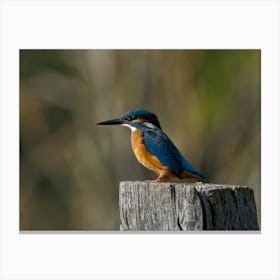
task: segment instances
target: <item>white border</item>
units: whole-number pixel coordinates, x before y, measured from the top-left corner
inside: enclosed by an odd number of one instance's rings
[[[1,120],[1,241],[1,279],[175,279],[279,279],[279,220],[279,77],[279,1],[273,1],[144,1],[140,2],[92,1],[20,1],[1,1]],[[262,49],[262,234],[227,235],[218,234],[150,235],[130,234],[19,234],[18,223],[19,176],[18,145],[19,106],[18,53],[19,48],[207,48],[253,48]]]

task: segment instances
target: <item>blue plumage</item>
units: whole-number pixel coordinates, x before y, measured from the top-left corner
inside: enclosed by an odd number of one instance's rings
[[[163,131],[159,129],[155,130],[156,129],[143,129],[143,138],[144,144],[150,153],[156,156],[161,163],[165,166],[169,167],[178,178],[180,175],[185,170],[198,176],[202,178],[207,178],[207,177],[192,167],[190,163],[186,160],[173,143]]]
[[[156,181],[159,182],[165,179],[168,179],[174,175],[180,178],[202,178],[206,179],[207,177],[195,169],[191,165],[184,157],[168,137],[162,130],[158,119],[156,115],[144,109],[136,109],[123,114],[121,118],[113,119],[108,121],[97,123],[101,125],[119,125],[128,126],[132,131],[132,142],[133,150],[139,162],[159,175]]]
[[[161,127],[158,119],[156,115],[147,110],[143,109],[134,109],[136,110],[131,110],[123,114],[122,118],[125,119],[127,118],[131,120],[139,119],[148,120],[149,122],[150,123],[161,129]]]

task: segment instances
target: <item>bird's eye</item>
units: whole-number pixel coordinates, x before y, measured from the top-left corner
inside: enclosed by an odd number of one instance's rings
[[[130,116],[126,116],[122,118],[125,120],[130,121],[131,119],[131,117]]]

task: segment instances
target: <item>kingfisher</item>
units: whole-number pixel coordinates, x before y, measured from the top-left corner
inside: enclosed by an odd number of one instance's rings
[[[161,182],[169,180],[172,178],[187,179],[194,179],[198,180],[207,179],[207,177],[195,169],[186,159],[169,138],[163,131],[156,115],[148,110],[142,109],[135,109],[124,113],[121,117],[97,123],[99,125],[121,125],[130,128],[131,132],[131,143],[133,151],[138,161],[147,168],[151,170],[158,175],[157,179],[153,182]]]

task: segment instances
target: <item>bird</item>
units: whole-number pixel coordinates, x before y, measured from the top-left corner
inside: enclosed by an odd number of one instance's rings
[[[202,180],[207,179],[207,176],[198,171],[190,164],[162,129],[157,116],[153,113],[145,109],[135,109],[124,113],[121,117],[96,123],[99,125],[121,125],[130,128],[131,132],[131,143],[132,149],[137,159],[142,165],[156,173],[158,177],[152,182],[162,182],[167,181],[173,178]]]

